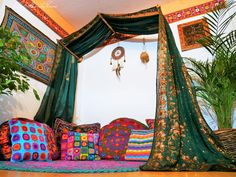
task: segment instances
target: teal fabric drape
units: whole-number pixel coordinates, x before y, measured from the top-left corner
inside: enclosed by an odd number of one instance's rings
[[[114,37],[118,34],[131,34],[135,35],[144,34],[153,34],[158,32],[158,51],[156,95],[157,104],[156,109],[154,137],[151,154],[147,163],[140,168],[143,170],[208,170],[215,166],[219,166],[229,168],[236,168],[233,164],[236,161],[226,154],[221,144],[216,137],[205,121],[201,113],[196,100],[196,96],[192,88],[192,83],[182,59],[176,46],[171,30],[162,13],[160,7],[156,7],[134,13],[119,15],[112,15],[100,14],[90,23],[78,31],[59,41],[68,47],[69,52],[64,48],[62,51],[61,60],[56,68],[56,73],[53,81],[46,93],[38,113],[35,120],[43,121],[52,126],[55,117],[61,117],[71,123],[73,113],[77,71],[77,63],[70,52],[72,51],[77,57],[81,57],[100,45],[109,38]]]
[[[35,117],[35,121],[43,122],[51,126],[52,126],[55,120],[56,117],[61,118],[65,120],[66,121],[71,122],[73,117],[75,96],[77,80],[77,60],[66,49],[62,47],[63,48],[60,55],[58,56],[60,57],[59,61],[54,78],[50,85],[48,87],[42,101],[40,108]]]
[[[177,171],[184,170],[205,171],[217,167],[222,168],[236,168],[233,164],[235,161],[224,152],[223,147],[205,121],[200,112],[196,99],[196,94],[192,88],[192,84],[189,76],[175,43],[174,38],[168,23],[162,16],[159,25],[161,29],[159,35],[159,43],[158,60],[158,75],[157,80],[159,87],[157,88],[158,102],[158,106],[156,114],[155,131],[155,135],[152,148],[152,151],[147,163],[140,168],[143,170],[168,170]]]
[[[81,57],[100,45],[109,38],[114,37],[118,34],[131,34],[135,35],[148,34],[154,34],[158,33],[158,16],[157,9],[158,8],[154,7],[149,9],[141,11],[136,14],[136,13],[121,15],[114,15],[100,14],[92,21],[84,27],[65,38],[61,40],[67,47],[79,57]],[[133,18],[134,14],[137,17]],[[139,16],[143,13],[144,15]]]
[[[97,19],[99,18],[95,19],[95,23],[94,23],[92,28],[90,28],[80,37],[79,42],[77,40],[69,44],[67,47],[78,56],[81,57],[89,52],[99,46],[106,40],[111,37],[111,36],[113,33],[109,28],[103,21],[102,19]]]
[[[154,34],[158,33],[158,14],[149,16],[143,16],[136,18],[127,18],[123,16],[111,16],[103,14],[104,19],[107,21],[114,31],[125,34],[144,35]]]

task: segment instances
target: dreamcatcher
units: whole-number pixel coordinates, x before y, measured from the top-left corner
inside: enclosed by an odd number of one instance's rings
[[[123,47],[119,46],[114,49],[113,50],[111,54],[110,65],[112,65],[112,70],[116,72],[117,77],[121,76],[120,75],[120,73],[121,69],[125,66],[123,66],[124,62],[126,62],[125,57],[125,49]]]
[[[149,56],[147,52],[146,53],[145,39],[144,37],[143,39],[143,50],[141,54],[140,55],[141,62],[145,64],[149,62]]]

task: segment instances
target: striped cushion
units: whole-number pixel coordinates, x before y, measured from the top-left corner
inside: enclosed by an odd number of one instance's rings
[[[149,157],[151,151],[153,139],[154,130],[152,129],[150,130],[132,130],[131,133],[128,144],[128,148],[126,152],[125,159],[126,160],[145,161],[147,161]]]

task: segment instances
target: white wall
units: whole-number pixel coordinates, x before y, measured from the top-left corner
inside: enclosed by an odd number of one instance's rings
[[[122,68],[120,79],[118,79],[110,64],[111,52],[118,45],[116,44],[110,45],[104,48],[99,52],[86,60],[79,65],[79,71],[77,97],[78,108],[76,111],[76,123],[89,123],[99,121],[103,126],[112,120],[119,117],[128,117],[137,119],[144,123],[145,123],[145,118],[153,118],[155,114],[155,90],[156,60],[157,56],[156,51],[156,42],[146,44],[147,50],[149,54],[150,60],[147,65],[142,64],[139,58],[139,56],[143,49],[142,43],[120,42],[120,45],[125,48],[126,56],[126,62],[123,69]]]
[[[32,119],[36,113],[40,105],[41,101],[37,101],[34,96],[31,88],[30,90],[25,93],[17,92],[19,93],[13,93],[13,96],[0,96],[0,123],[13,117],[26,117]],[[15,0],[3,0],[0,4],[0,23],[2,22],[4,15],[5,10],[5,6],[7,6],[11,8],[20,15],[26,20],[39,30],[46,35],[52,40],[56,43],[56,39],[60,39],[60,37],[41,21],[29,11],[18,2]],[[30,78],[29,82],[32,88],[36,89],[42,101],[42,99],[44,94],[47,86],[44,84],[34,79]]]

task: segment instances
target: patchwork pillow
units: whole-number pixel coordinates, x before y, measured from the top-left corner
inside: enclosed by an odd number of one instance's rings
[[[146,122],[149,128],[150,129],[154,129],[155,123],[155,119],[146,119]]]
[[[11,146],[10,135],[11,137],[10,133],[10,129],[8,121],[5,122],[0,125],[0,160],[10,160],[12,152],[11,154]]]
[[[127,118],[120,118],[113,121],[109,124],[103,127],[100,132],[99,135],[100,136],[99,141],[99,154],[101,158],[107,159],[124,160],[125,158],[125,153],[128,146],[128,142],[131,130],[132,129],[148,129],[148,127],[140,122],[133,119]]]
[[[76,126],[74,129],[75,132],[86,133],[99,133],[101,127],[100,123],[93,123],[91,124],[84,124]]]
[[[48,147],[44,133],[47,126],[43,124],[36,122],[32,122],[21,120],[15,119],[13,119],[9,121],[11,137],[12,146],[12,150],[11,161],[14,162],[26,160],[31,160],[44,161],[49,160],[49,154]]]
[[[149,157],[151,151],[153,139],[154,134],[154,130],[152,129],[148,130],[132,130],[129,138],[128,147],[126,151],[125,160],[146,161],[147,161]]]
[[[63,133],[66,133],[70,131],[73,131],[76,126],[77,125],[73,123],[69,123],[61,119],[57,118],[55,121],[53,128],[53,129],[55,136],[55,137],[57,144],[58,151],[60,152],[61,144],[61,137]]]
[[[66,160],[100,160],[100,158],[98,154],[98,140],[99,136],[96,132],[95,134],[89,133],[69,132],[67,133],[63,133],[62,137],[61,148],[62,152],[61,157],[61,159]]]

